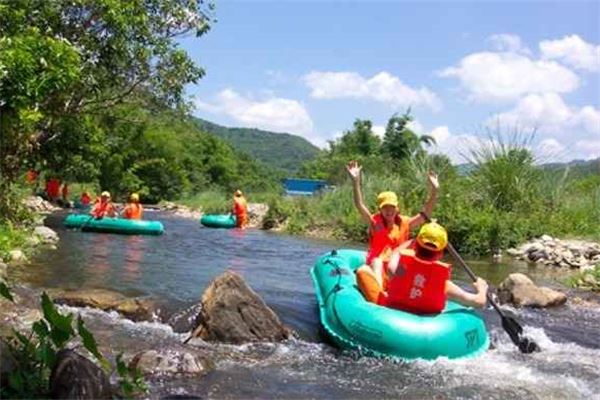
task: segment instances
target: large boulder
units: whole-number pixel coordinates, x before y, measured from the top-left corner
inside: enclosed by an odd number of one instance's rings
[[[264,218],[269,210],[269,206],[267,204],[259,203],[248,203],[248,210],[247,208],[249,219],[249,227],[262,227]]]
[[[29,196],[23,200],[23,204],[30,210],[35,212],[46,213],[56,211],[61,209],[55,206],[51,203],[38,196]]]
[[[28,260],[27,259],[23,251],[19,250],[20,249],[16,249],[8,252],[8,258],[10,263],[13,264],[20,264],[24,263]]]
[[[246,283],[239,275],[231,271],[227,271],[213,280],[202,296],[201,310],[196,319],[197,327],[192,333],[192,337],[199,337],[205,340],[231,343],[235,344],[260,341],[279,341],[289,338],[291,331],[282,324],[278,317]]]
[[[128,298],[117,292],[103,289],[82,289],[84,290],[64,291],[50,292],[50,296],[56,304],[63,304],[76,307],[88,307],[97,308],[106,311],[116,311],[128,318],[134,321],[145,321],[153,319],[154,302],[148,299]]]
[[[45,226],[38,226],[34,228],[34,235],[38,237],[42,240],[43,243],[56,243],[59,239],[58,235],[56,232],[49,228]]]
[[[59,399],[112,399],[112,392],[109,379],[105,372],[88,359],[78,354],[72,350],[66,349],[60,351],[57,355],[57,362],[51,373],[50,380],[50,393],[52,398]]]
[[[568,300],[564,293],[545,287],[539,287],[534,284],[529,277],[520,273],[512,273],[498,286],[498,298],[501,303],[510,303],[519,307],[548,307],[562,305]]]

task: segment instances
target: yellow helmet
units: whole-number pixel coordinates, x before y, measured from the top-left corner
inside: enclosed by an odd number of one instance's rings
[[[237,197],[239,197],[243,195],[242,191],[238,189],[238,191],[237,189],[234,193],[234,195]]]
[[[387,205],[393,205],[391,206],[397,207],[398,205],[398,201],[397,196],[394,192],[388,191],[384,192],[381,192],[377,197],[377,204],[379,209]]]
[[[423,247],[437,251],[441,251],[445,249],[447,245],[448,241],[446,229],[434,221],[431,222],[423,225],[420,230],[418,234],[416,239],[418,244]]]
[[[139,197],[138,193],[132,193],[130,196],[130,200],[133,202],[139,202]]]
[[[111,196],[110,192],[106,191],[104,191],[101,193],[101,197],[106,197],[110,198]]]

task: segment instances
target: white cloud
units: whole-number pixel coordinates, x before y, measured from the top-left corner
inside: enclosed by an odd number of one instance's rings
[[[540,42],[539,46],[543,59],[555,59],[575,68],[584,70],[595,71],[600,71],[600,45],[591,44],[586,42],[577,35],[570,35],[558,40],[548,40]]]
[[[298,101],[284,98],[270,97],[264,100],[256,100],[242,95],[231,89],[225,89],[218,93],[213,102],[196,101],[196,109],[212,113],[226,115],[245,126],[264,129],[279,132],[285,132],[302,135],[308,139],[318,140],[313,133],[313,122],[305,107]]]
[[[417,120],[412,120],[407,124],[407,128],[411,130],[415,133],[420,135],[424,133],[425,131],[425,129],[423,125]]]
[[[468,134],[452,134],[447,126],[439,126],[426,133],[436,139],[436,143],[429,151],[435,154],[443,154],[449,157],[453,164],[459,164],[467,162],[463,154],[468,154],[469,149],[481,146],[482,140],[476,136]]]
[[[508,101],[515,100],[526,94],[550,92],[567,93],[576,89],[579,85],[579,79],[575,73],[553,61],[533,60],[525,56],[513,53],[479,52],[464,57],[456,67],[449,67],[438,73],[444,77],[454,77],[459,79],[462,85],[469,93],[469,98],[476,101],[487,102]]]
[[[501,52],[519,53],[528,55],[532,53],[522,42],[520,36],[513,34],[496,34],[489,37],[488,40],[491,44],[494,50]]]
[[[594,159],[600,157],[600,138],[590,140],[580,140],[575,143],[575,147],[578,151],[578,154],[581,154],[583,159]]]
[[[435,128],[428,134],[431,136],[435,139],[436,143],[440,143],[440,144],[444,142],[450,137],[450,133],[448,127],[446,126],[440,126]]]
[[[373,125],[371,129],[373,133],[383,139],[383,138],[385,134],[386,127],[382,125]]]
[[[519,127],[523,129],[536,129],[540,135],[546,136],[550,135],[567,139],[572,139],[576,137],[581,139],[590,138],[600,138],[600,111],[591,106],[579,108],[568,106],[558,94],[554,93],[528,95],[520,100],[512,110],[498,114],[487,121],[488,125],[498,123],[502,126],[513,127]]]
[[[412,120],[407,124],[407,128],[411,130],[415,133],[419,135],[424,134],[425,130],[423,126],[420,122],[416,120]],[[385,125],[373,125],[371,129],[373,133],[383,139],[384,135],[385,135],[386,127]]]
[[[321,99],[351,98],[356,99],[368,99],[383,103],[393,107],[425,106],[438,111],[441,107],[441,101],[435,93],[424,87],[417,89],[411,88],[396,77],[385,71],[379,73],[370,78],[366,78],[355,72],[327,72],[313,71],[304,76],[304,81],[311,90],[311,97]]]

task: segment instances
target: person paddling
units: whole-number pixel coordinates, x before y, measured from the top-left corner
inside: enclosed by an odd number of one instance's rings
[[[366,265],[360,268],[372,268],[379,285],[385,288],[386,284],[384,271],[394,249],[402,245],[406,246],[409,239],[410,231],[426,221],[421,212],[411,217],[400,214],[398,208],[398,199],[396,194],[390,191],[382,192],[377,196],[378,212],[373,215],[365,205],[360,185],[361,173],[362,168],[357,161],[350,161],[346,168],[353,182],[353,197],[354,203],[363,220],[369,224],[369,246],[367,254]],[[426,215],[431,215],[437,196],[439,185],[437,176],[430,171],[427,178],[429,186],[429,196],[422,209]]]
[[[141,220],[143,216],[143,208],[139,201],[139,195],[136,193],[132,193],[129,197],[129,201],[126,205],[122,212],[122,217],[128,219]]]
[[[116,210],[111,201],[111,194],[107,191],[103,191],[101,194],[100,199],[97,199],[90,213],[94,217],[98,219],[105,217],[113,217],[113,218],[117,216]]]
[[[441,312],[444,308],[448,298],[466,306],[481,308],[485,306],[487,299],[488,283],[480,277],[473,283],[476,293],[471,293],[464,290],[451,281],[451,265],[440,261],[448,242],[446,230],[434,221],[422,226],[415,241],[414,249],[402,249],[398,254],[397,258],[393,257],[388,266],[389,282],[385,290],[379,283],[370,269],[364,269],[357,271],[357,282],[359,288],[367,300],[380,305],[418,314],[433,314]]]
[[[236,217],[236,227],[244,229],[248,224],[247,202],[241,190],[237,189],[234,193],[232,212]]]

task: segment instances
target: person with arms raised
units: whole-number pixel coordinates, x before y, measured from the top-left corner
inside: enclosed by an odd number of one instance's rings
[[[362,218],[369,226],[369,246],[365,265],[361,269],[367,268],[371,269],[380,285],[385,288],[386,283],[384,271],[394,250],[401,246],[407,246],[411,229],[418,228],[425,220],[421,212],[411,217],[399,214],[397,194],[390,191],[381,192],[377,197],[378,213],[372,214],[364,203],[362,192],[360,184],[362,167],[355,161],[350,161],[347,166],[347,170],[353,182],[353,197],[354,203]],[[433,172],[428,172],[429,196],[422,209],[426,215],[430,215],[436,202],[439,185],[437,177]]]

